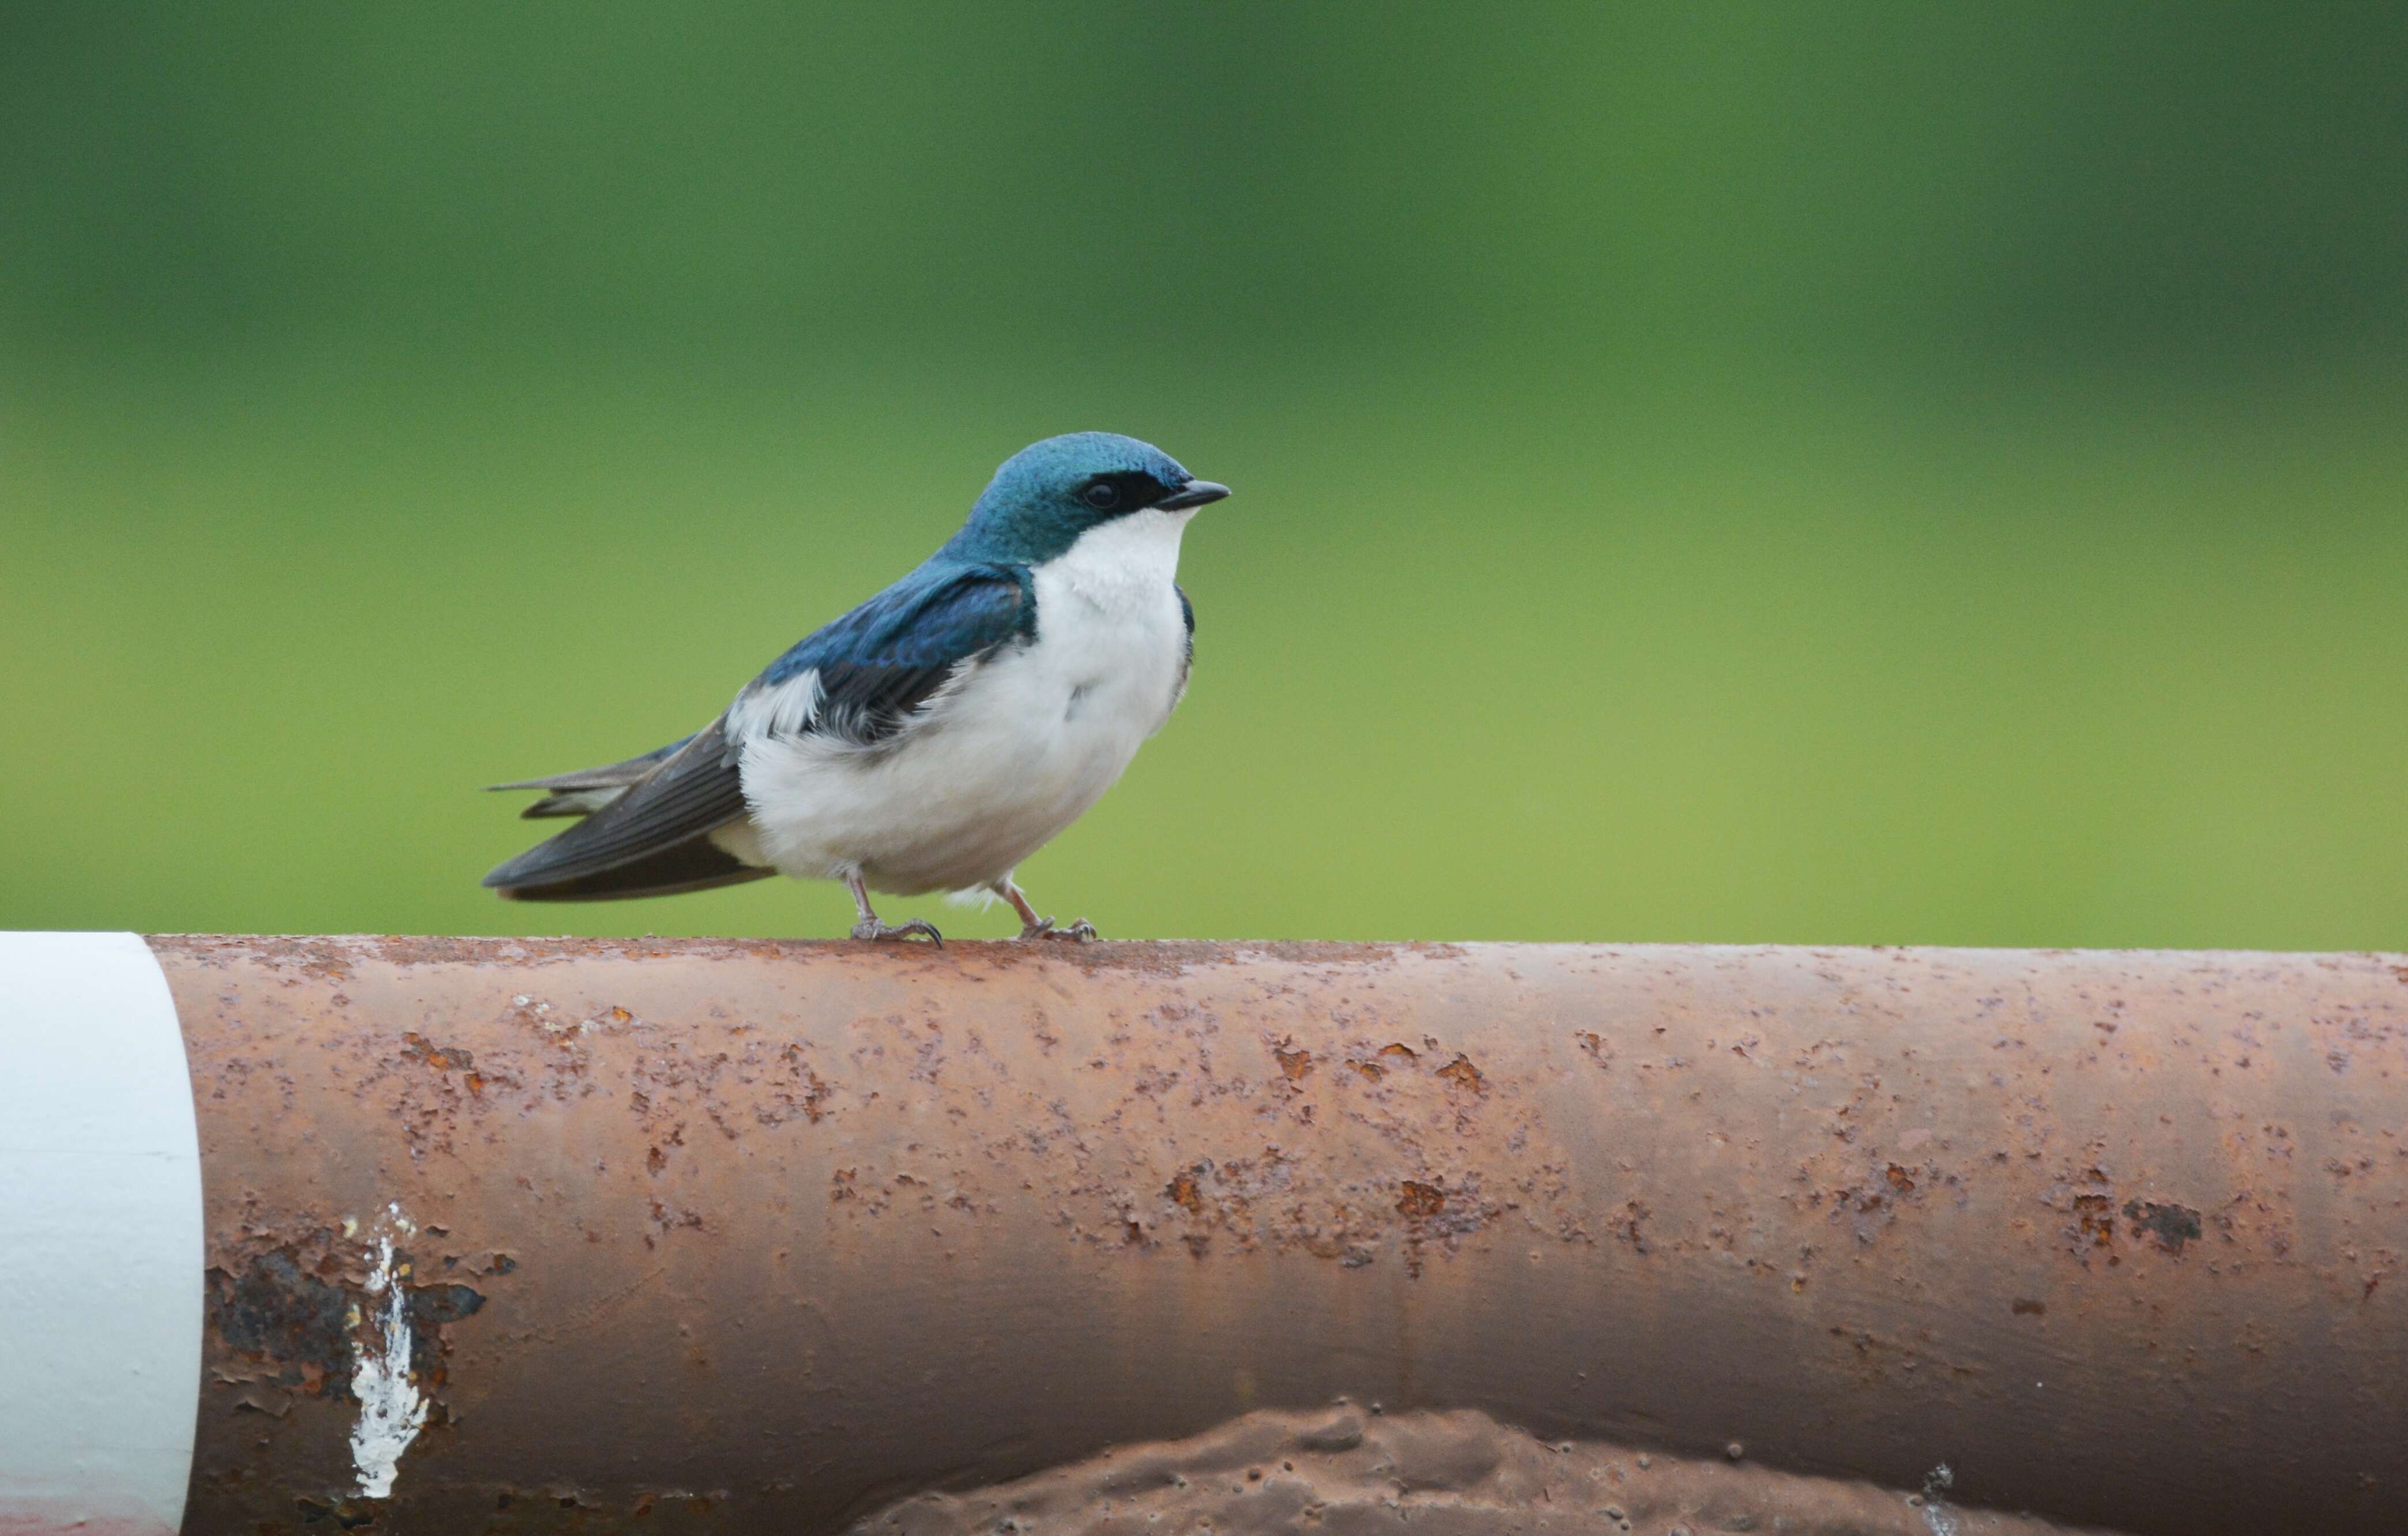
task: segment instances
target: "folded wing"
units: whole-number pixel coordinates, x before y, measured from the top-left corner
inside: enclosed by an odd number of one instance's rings
[[[968,668],[1008,643],[1035,633],[1033,583],[1020,567],[979,564],[924,568],[793,647],[745,688],[726,713],[693,737],[620,763],[495,788],[548,790],[524,815],[586,818],[490,872],[482,882],[509,899],[548,901],[592,900],[665,894],[763,877],[774,871],[738,857],[729,846],[748,846],[751,839],[728,837],[749,815],[740,778],[743,747],[758,738],[816,736],[849,748],[874,749],[896,743]]]
[[[939,694],[977,662],[1015,639],[1034,636],[1037,619],[1032,579],[1018,566],[979,564],[924,568],[800,643],[774,662],[739,694],[727,718],[730,738],[819,736],[864,748],[891,742],[923,718]]]

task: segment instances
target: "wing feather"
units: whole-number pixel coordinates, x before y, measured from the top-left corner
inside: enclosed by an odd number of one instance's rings
[[[925,568],[811,635],[778,660],[741,692],[728,715],[729,734],[738,742],[757,736],[794,737],[815,734],[863,747],[881,745],[901,732],[967,664],[983,658],[1012,639],[1035,634],[1034,581],[1019,567],[982,564],[941,570]]]

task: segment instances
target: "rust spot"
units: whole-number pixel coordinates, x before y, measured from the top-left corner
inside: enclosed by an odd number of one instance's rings
[[[1446,1066],[1440,1069],[1437,1075],[1472,1091],[1485,1093],[1484,1081],[1481,1074],[1466,1056],[1459,1053]]]
[[[272,1385],[258,1383],[246,1384],[236,1395],[233,1406],[237,1413],[257,1413],[280,1419],[291,1413],[294,1400],[292,1395]]]
[[[1400,1043],[1392,1043],[1381,1048],[1377,1055],[1381,1057],[1391,1058],[1409,1064],[1417,1059],[1417,1053]]]
[[[1885,1170],[1885,1179],[1892,1188],[1901,1193],[1912,1193],[1916,1188],[1915,1182],[1907,1169],[1897,1163],[1889,1163]]]
[[[2079,1242],[2100,1248],[2112,1246],[2114,1236],[2114,1214],[2112,1198],[2104,1195],[2087,1194],[2075,1196],[2072,1202]]]
[[[649,1202],[651,1221],[657,1232],[664,1235],[673,1230],[702,1230],[706,1225],[701,1213],[671,1207],[657,1200]],[[645,1239],[648,1247],[653,1246],[654,1239],[648,1235]]]
[[[1401,1184],[1401,1194],[1395,1208],[1408,1218],[1423,1219],[1437,1216],[1445,1209],[1445,1193],[1439,1185],[1409,1180]]]
[[[1203,1207],[1200,1187],[1196,1176],[1196,1171],[1182,1170],[1170,1182],[1165,1191],[1168,1198],[1192,1214],[1200,1214]]]
[[[403,1053],[440,1071],[464,1070],[473,1066],[473,1054],[466,1049],[439,1046],[416,1031],[406,1031],[403,1036]]]
[[[1292,1049],[1274,1047],[1273,1054],[1283,1075],[1291,1082],[1300,1082],[1312,1073],[1315,1062],[1310,1051],[1302,1048]]]
[[[668,1159],[659,1145],[653,1145],[649,1148],[646,1159],[646,1165],[649,1173],[657,1177],[665,1169]]]
[[[1359,1060],[1347,1063],[1355,1071],[1369,1080],[1377,1081],[1384,1075],[1384,1070],[1374,1061]]]
[[[789,1043],[781,1052],[791,1082],[774,1085],[769,1091],[769,1102],[755,1107],[754,1117],[763,1126],[774,1127],[785,1124],[798,1115],[815,1126],[831,1112],[826,1106],[836,1090],[806,1062],[801,1046]]]
[[[2034,1299],[2016,1299],[2012,1301],[2011,1308],[2013,1314],[2016,1316],[2044,1316],[2047,1310],[2044,1302]]]
[[[2132,1201],[2124,1205],[2123,1213],[2136,1231],[2146,1233],[2156,1244],[2170,1253],[2179,1254],[2187,1242],[2200,1240],[2202,1230],[2200,1212],[2178,1204]]]

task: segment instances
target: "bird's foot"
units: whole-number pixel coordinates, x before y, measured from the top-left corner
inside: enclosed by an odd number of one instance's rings
[[[1043,917],[1025,922],[1019,939],[1023,941],[1044,940],[1081,943],[1097,939],[1097,932],[1091,923],[1083,918],[1066,928],[1056,926],[1053,917]]]
[[[917,937],[924,938],[938,948],[942,946],[941,932],[925,920],[915,918],[899,925],[888,925],[872,917],[857,922],[851,933],[853,939],[866,941],[897,941]]]

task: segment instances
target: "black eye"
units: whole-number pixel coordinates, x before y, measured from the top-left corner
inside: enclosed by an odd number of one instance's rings
[[[1089,485],[1081,491],[1081,499],[1089,506],[1099,511],[1111,511],[1122,505],[1122,492],[1119,487],[1108,481],[1098,481]]]

